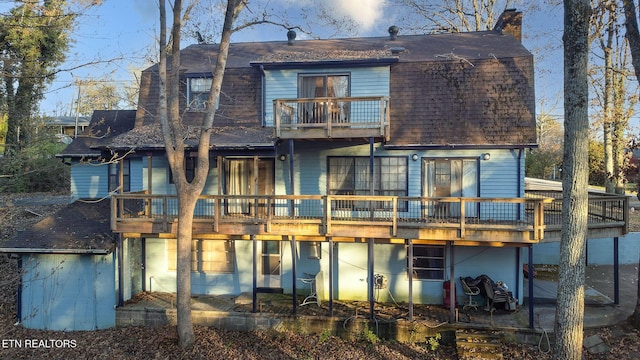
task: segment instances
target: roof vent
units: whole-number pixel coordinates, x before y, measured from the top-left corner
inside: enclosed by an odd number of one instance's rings
[[[388,31],[390,35],[390,40],[392,40],[392,41],[397,39],[397,34],[398,36],[399,29],[397,26],[393,25],[388,28]]]
[[[289,30],[287,33],[288,45],[293,45],[297,35],[295,31],[293,30]]]
[[[392,47],[389,49],[393,55],[397,55],[402,53],[406,51],[407,50],[403,47]]]

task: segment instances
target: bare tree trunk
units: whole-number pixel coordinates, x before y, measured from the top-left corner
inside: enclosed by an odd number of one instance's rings
[[[565,129],[563,181],[563,206],[562,213],[563,225],[561,241],[558,295],[554,331],[556,335],[554,358],[580,360],[582,352],[584,307],[585,243],[587,234],[588,184],[588,108],[589,104],[587,68],[589,51],[589,23],[591,12],[589,0],[564,0],[564,51]]]
[[[614,176],[614,156],[612,140],[612,106],[613,90],[612,78],[613,74],[612,55],[612,49],[613,31],[612,33],[613,22],[609,21],[607,28],[607,39],[606,43],[601,39],[601,46],[604,53],[605,67],[604,72],[605,82],[603,94],[603,111],[604,115],[603,128],[604,156],[605,176],[605,189],[607,193],[615,193]]]
[[[211,133],[215,116],[215,107],[209,106],[202,120],[197,148],[197,165],[192,182],[187,181],[185,165],[185,152],[190,149],[185,144],[186,136],[182,122],[180,103],[180,39],[182,22],[187,18],[194,2],[182,12],[182,0],[174,0],[170,43],[167,45],[166,12],[166,0],[159,0],[160,12],[160,55],[158,68],[159,82],[159,96],[158,117],[161,124],[166,153],[178,196],[177,263],[176,279],[177,299],[177,331],[180,347],[184,348],[194,344],[195,338],[191,316],[191,280],[193,215],[196,203],[205,186],[208,174]],[[213,76],[212,83],[209,93],[209,104],[214,104],[219,97],[226,66],[229,45],[235,19],[246,4],[246,0],[228,0],[215,68],[212,72]],[[168,51],[171,52],[171,66],[167,67]]]
[[[632,59],[632,64],[638,81],[640,84],[640,33],[638,29],[638,23],[635,3],[631,0],[623,0],[623,3],[625,15],[626,37],[629,43]],[[632,316],[632,322],[636,328],[640,329],[640,282],[638,283],[637,300],[635,310]],[[639,266],[638,279],[640,279],[640,268]],[[640,184],[640,177],[637,182]]]
[[[177,249],[176,289],[177,295],[177,331],[179,339],[179,346],[186,347],[190,345],[195,341],[191,313],[191,290],[192,244],[192,234],[193,216],[196,203],[198,198],[198,194],[182,191],[178,191],[178,210]]]

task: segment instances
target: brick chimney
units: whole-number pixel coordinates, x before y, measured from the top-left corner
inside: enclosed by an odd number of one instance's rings
[[[522,34],[522,12],[518,11],[515,9],[506,9],[499,17],[495,25],[493,30],[501,31],[504,34],[510,35],[514,37],[521,42]]]

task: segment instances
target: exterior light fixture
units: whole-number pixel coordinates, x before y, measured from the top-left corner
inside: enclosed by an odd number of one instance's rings
[[[490,159],[490,153],[485,153],[482,155],[482,159],[486,161]]]
[[[413,161],[417,161],[419,157],[418,154],[413,154],[411,157]]]
[[[282,154],[278,156],[278,159],[281,161],[285,161],[286,159],[286,155]]]

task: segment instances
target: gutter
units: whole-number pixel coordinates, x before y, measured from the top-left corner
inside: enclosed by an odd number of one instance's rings
[[[22,254],[26,253],[37,254],[80,254],[103,255],[107,255],[113,251],[109,249],[54,249],[32,248],[0,248],[0,253],[17,253]]]
[[[505,144],[499,145],[495,144],[418,144],[396,145],[384,145],[384,150],[440,150],[463,149],[483,149],[487,150],[494,149],[517,149],[538,148],[538,144],[534,143],[530,144]]]
[[[250,62],[250,66],[258,67],[269,70],[272,69],[285,69],[300,68],[323,67],[365,67],[375,65],[388,65],[399,62],[399,58],[395,57],[391,57],[389,58],[361,59],[345,60],[329,60],[307,61],[276,62],[270,62],[266,63],[258,62]]]

